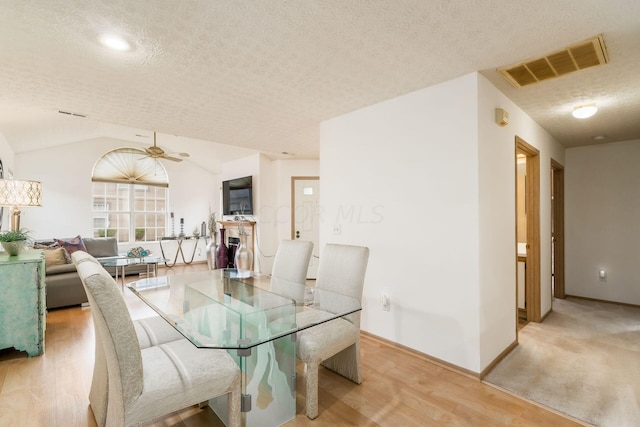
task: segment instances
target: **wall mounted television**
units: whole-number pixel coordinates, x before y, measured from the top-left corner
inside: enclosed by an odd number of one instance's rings
[[[223,181],[222,186],[223,210],[223,215],[253,215],[252,179],[252,176],[249,176],[230,180]]]

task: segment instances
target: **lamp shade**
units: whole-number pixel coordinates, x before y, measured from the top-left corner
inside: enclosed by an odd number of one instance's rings
[[[33,181],[6,179],[0,179],[0,206],[18,206],[23,207],[42,206],[42,187],[41,183],[37,181]]]

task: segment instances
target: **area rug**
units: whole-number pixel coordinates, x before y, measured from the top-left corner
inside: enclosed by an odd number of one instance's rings
[[[554,299],[553,311],[543,323],[529,323],[519,333],[519,345],[485,377],[484,381],[523,397],[596,426],[607,427],[640,426],[640,308],[569,298],[565,300]]]

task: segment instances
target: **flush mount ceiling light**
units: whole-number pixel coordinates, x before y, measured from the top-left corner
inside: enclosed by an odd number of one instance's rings
[[[581,119],[588,118],[594,115],[597,111],[596,105],[592,103],[592,104],[579,105],[574,108],[572,113],[573,117]]]
[[[114,34],[103,33],[98,36],[98,41],[104,46],[110,49],[118,51],[127,51],[131,49],[130,43],[122,37]]]

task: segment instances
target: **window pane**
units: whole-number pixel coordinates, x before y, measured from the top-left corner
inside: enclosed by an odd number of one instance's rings
[[[116,237],[119,242],[146,241],[154,241],[166,235],[165,231],[167,224],[166,214],[167,210],[167,189],[161,187],[93,182],[93,237]],[[133,207],[133,211],[129,208]]]

